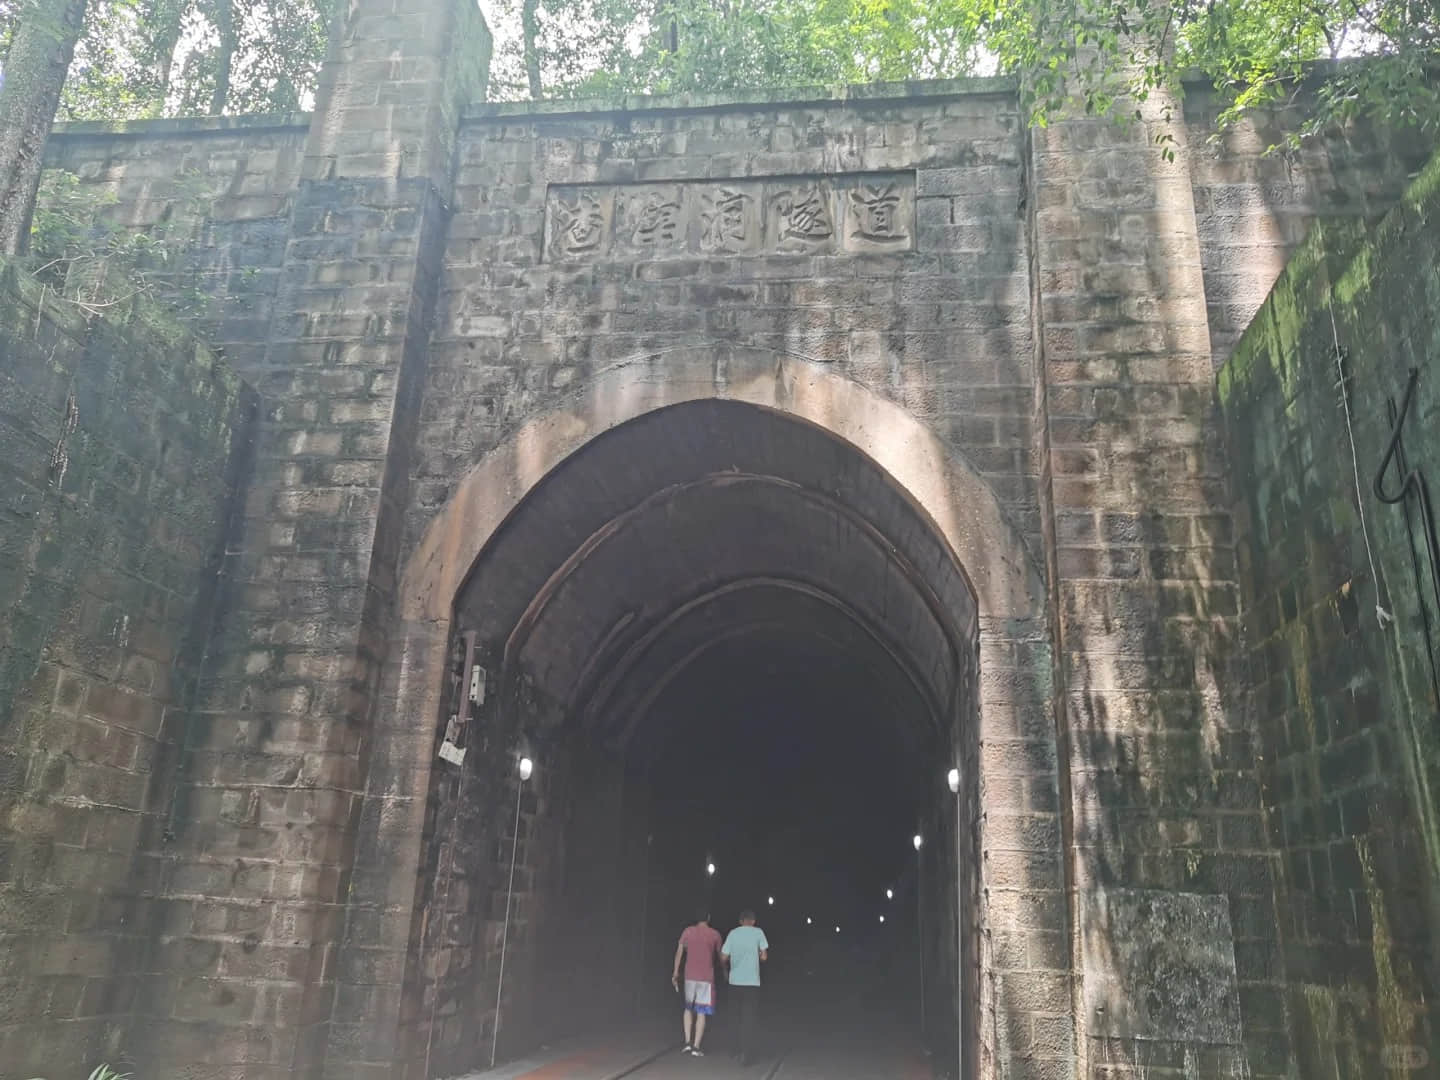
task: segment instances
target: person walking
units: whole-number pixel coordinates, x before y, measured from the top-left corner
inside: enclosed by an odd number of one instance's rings
[[[682,932],[674,958],[671,985],[678,991],[683,990],[680,981],[683,957],[684,965],[683,997],[684,1001],[683,1024],[685,1043],[683,1053],[698,1057],[704,1057],[701,1047],[708,1017],[714,1014],[714,977],[715,961],[721,946],[720,934],[709,925],[709,912],[701,912],[697,921]]]
[[[756,919],[754,911],[746,910],[740,914],[740,925],[729,933],[722,948],[722,959],[728,971],[728,978],[739,1013],[739,1056],[742,1067],[747,1066],[755,1052],[758,1021],[761,964],[768,960],[769,943],[764,932],[755,925]]]

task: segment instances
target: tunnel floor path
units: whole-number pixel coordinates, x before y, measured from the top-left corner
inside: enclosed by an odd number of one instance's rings
[[[938,1075],[918,1048],[914,1018],[897,1016],[853,1002],[789,1000],[777,999],[766,1018],[759,1055],[744,1069],[734,1057],[734,1031],[722,1015],[705,1038],[706,1057],[696,1059],[680,1053],[677,1034],[663,1034],[651,1023],[566,1049],[542,1060],[534,1059],[492,1072],[475,1074],[465,1080],[811,1080],[931,1080]]]

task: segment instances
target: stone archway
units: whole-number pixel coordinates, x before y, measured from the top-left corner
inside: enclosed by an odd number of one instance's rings
[[[969,784],[974,851],[998,854],[1005,867],[990,909],[982,913],[978,897],[991,894],[990,883],[974,882],[976,902],[966,914],[970,929],[1018,924],[1030,932],[1064,936],[1065,926],[1059,880],[1035,880],[1024,865],[1029,844],[1038,864],[1059,866],[1058,829],[1026,832],[1023,823],[1048,804],[1054,817],[1053,731],[1042,731],[1048,716],[1048,637],[1040,572],[984,481],[910,413],[820,365],[776,352],[725,348],[679,350],[636,357],[599,371],[556,409],[527,424],[478,462],[464,477],[405,565],[400,591],[398,631],[388,651],[361,834],[344,954],[350,958],[371,947],[352,928],[375,925],[384,943],[395,1011],[406,1010],[408,1030],[394,1032],[395,1057],[407,1059],[407,1073],[428,1074],[435,1031],[420,996],[403,1001],[402,978],[428,965],[418,950],[426,932],[424,902],[427,874],[423,850],[434,851],[433,763],[454,604],[468,577],[498,533],[545,479],[599,438],[672,407],[708,401],[739,403],[813,430],[871,462],[917,519],[926,523],[965,578],[977,610],[980,663],[977,741],[962,753]],[[974,1061],[993,1053],[994,1025],[981,1025],[980,1016],[996,1016],[995,996],[1009,993],[1007,986],[979,976],[978,967],[994,968],[985,952],[971,973],[967,1025],[982,1035],[970,1052]],[[346,974],[359,966],[342,960],[342,995]],[[989,816],[984,824],[976,811],[982,798]]]

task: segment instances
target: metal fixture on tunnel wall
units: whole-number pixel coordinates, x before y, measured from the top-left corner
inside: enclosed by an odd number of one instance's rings
[[[525,784],[533,775],[533,761],[528,757],[521,757],[518,766],[519,782],[517,792],[512,843],[512,855],[509,876],[497,986],[495,1022],[492,1035],[491,1069],[495,1067],[502,1016],[505,967],[515,871],[518,852],[518,840],[522,797]]]
[[[457,766],[463,765],[466,753],[466,731],[474,713],[485,702],[486,670],[476,661],[476,644],[478,636],[475,631],[465,631],[456,644],[456,668],[452,674],[452,696],[456,703],[455,711],[448,718],[445,734],[438,752],[440,759]],[[465,693],[454,693],[463,682]]]
[[[955,798],[956,889],[957,975],[957,1004],[959,1010],[956,1017],[957,1029],[957,1080],[964,1080],[964,1051],[963,1008],[965,969],[964,960],[964,909],[962,881],[963,868],[962,855],[962,819],[961,774],[959,768],[951,768],[947,775],[947,786]]]
[[[917,933],[920,974],[920,1015],[922,1044],[925,1040],[927,1027],[926,1004],[925,947],[923,924],[922,854],[923,838],[917,832],[912,840],[917,859],[916,887],[917,909]]]

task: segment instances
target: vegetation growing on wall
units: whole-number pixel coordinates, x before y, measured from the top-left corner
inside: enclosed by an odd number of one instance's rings
[[[128,228],[109,219],[104,211],[115,201],[111,192],[81,183],[75,174],[56,169],[43,175],[32,226],[29,266],[42,281],[54,287],[68,301],[94,312],[136,296],[161,303],[181,317],[204,315],[209,295],[194,278],[194,268],[184,258],[195,238],[196,225],[214,194],[201,175],[183,172],[174,178],[177,211],[145,229]]]

